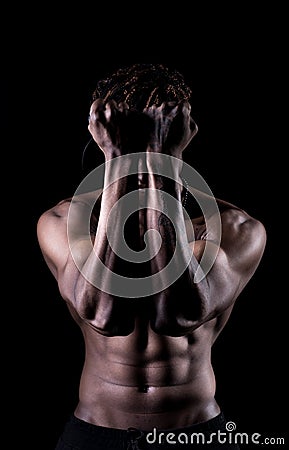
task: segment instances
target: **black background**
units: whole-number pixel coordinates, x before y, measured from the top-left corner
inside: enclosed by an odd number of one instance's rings
[[[39,250],[36,235],[36,223],[41,213],[63,198],[73,194],[82,177],[81,166],[82,152],[88,140],[87,121],[91,95],[97,80],[109,74],[118,67],[137,62],[160,62],[181,72],[192,89],[192,115],[200,128],[184,157],[204,178],[216,196],[236,204],[264,223],[268,236],[267,247],[259,268],[237,301],[232,316],[213,348],[212,356],[217,382],[217,400],[227,416],[236,422],[238,431],[261,433],[265,436],[283,436],[286,429],[283,408],[285,393],[285,336],[286,324],[284,279],[281,274],[284,220],[281,196],[285,170],[281,160],[282,148],[282,116],[284,63],[282,53],[283,44],[282,11],[220,10],[189,14],[184,7],[174,10],[165,6],[161,14],[138,5],[131,18],[124,9],[109,11],[88,11],[83,15],[56,12],[48,17],[48,22],[34,21],[30,36],[18,40],[17,51],[10,54],[14,64],[13,77],[5,81],[11,90],[13,117],[11,173],[19,172],[16,230],[17,254],[21,256],[21,283],[11,281],[13,321],[17,324],[17,348],[13,347],[12,354],[17,355],[15,391],[21,398],[15,400],[16,416],[27,422],[22,438],[32,448],[52,450],[65,421],[76,405],[84,350],[81,333],[70,316]],[[96,159],[102,163],[102,154]]]

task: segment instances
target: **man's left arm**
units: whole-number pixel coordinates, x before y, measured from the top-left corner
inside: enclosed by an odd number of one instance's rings
[[[221,240],[216,259],[207,277],[210,288],[210,296],[211,300],[210,304],[211,314],[216,315],[224,311],[228,306],[232,305],[254,274],[260,262],[263,255],[266,243],[266,231],[264,225],[259,221],[240,209],[231,207],[221,213],[222,233]],[[210,230],[209,230],[207,243],[212,247],[216,244],[210,240]]]
[[[235,206],[224,208],[221,214],[221,242],[216,241],[214,234],[214,216],[209,222],[204,237],[188,242],[181,198],[181,155],[184,145],[190,135],[191,125],[189,108],[180,104],[176,109],[166,110],[164,105],[149,111],[156,123],[155,134],[152,139],[153,143],[148,149],[147,154],[150,206],[147,210],[147,229],[157,230],[162,238],[160,248],[157,252],[158,240],[150,240],[151,253],[156,255],[151,259],[152,274],[159,273],[160,285],[166,286],[155,297],[156,311],[154,328],[164,332],[177,327],[192,330],[224,311],[233,303],[254,273],[261,259],[266,244],[266,233],[263,225]],[[214,261],[209,271],[199,281],[195,282],[196,270],[202,270],[204,250],[209,259],[211,254]],[[184,269],[182,274],[174,279],[180,265]],[[174,157],[170,158],[163,157],[162,154]],[[188,264],[188,251],[190,251],[190,260]],[[158,174],[167,173],[167,177]],[[170,270],[166,270],[170,262]]]

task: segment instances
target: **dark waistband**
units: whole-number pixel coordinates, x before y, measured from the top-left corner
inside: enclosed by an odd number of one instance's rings
[[[66,425],[66,429],[70,429],[70,433],[74,429],[87,435],[87,433],[96,434],[100,437],[120,438],[124,438],[129,432],[133,433],[138,431],[145,435],[152,431],[147,430],[143,430],[134,428],[122,429],[106,427],[101,426],[90,423],[78,418],[74,415],[71,415],[69,420]],[[164,429],[164,430],[157,428],[158,432],[169,433],[174,433],[203,432],[203,433],[215,431],[224,428],[226,424],[226,420],[222,411],[217,416],[207,421],[194,424],[184,427],[180,428],[168,429]]]

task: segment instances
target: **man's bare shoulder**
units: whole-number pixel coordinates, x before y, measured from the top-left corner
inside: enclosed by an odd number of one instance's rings
[[[66,199],[59,202],[55,205],[42,213],[38,219],[37,224],[37,235],[40,246],[45,252],[48,252],[52,241],[57,242],[58,237],[66,234],[66,230],[68,213],[71,202],[71,199]]]
[[[101,192],[103,191],[97,190],[99,191],[90,192],[79,195],[77,195],[62,200],[47,210],[42,213],[39,219],[41,221],[45,219],[54,218],[63,219],[67,219],[71,205],[76,205],[80,208],[84,207],[91,210],[93,212],[99,209],[100,204]]]
[[[190,220],[186,222],[187,233],[189,242],[200,239],[215,242],[219,242],[219,232],[221,232],[222,238],[221,246],[223,250],[230,251],[233,249],[240,252],[238,255],[247,254],[247,250],[251,250],[256,254],[262,254],[266,243],[266,231],[262,222],[248,213],[243,209],[230,202],[220,199],[191,187],[189,192],[193,195],[190,196],[189,207],[193,213],[190,217]],[[194,236],[190,231],[190,224],[192,224],[194,229]],[[199,210],[196,209],[196,200],[199,205]]]
[[[266,231],[263,223],[259,220],[250,215],[249,213],[239,208],[232,205],[225,209],[221,213],[221,220],[223,232],[229,232],[229,231],[233,234],[237,233],[241,233],[247,237],[251,235],[256,239],[259,237],[261,241],[262,240],[266,239]]]
[[[258,265],[265,249],[267,236],[265,227],[261,221],[251,216],[250,214],[243,210],[233,206],[224,210],[221,214],[222,233],[221,246],[230,260],[232,267],[241,267],[244,272],[246,271],[253,272]]]
[[[62,200],[41,214],[40,219],[57,218],[61,219],[62,218],[66,218],[68,214],[69,208],[72,200],[71,198],[67,198],[67,199]]]
[[[60,267],[64,267],[65,263],[67,260],[69,252],[69,248],[67,240],[67,219],[70,203],[70,199],[66,199],[59,202],[54,206],[42,213],[37,222],[37,237],[40,248],[47,263],[53,275],[57,278],[58,270]]]
[[[227,201],[209,196],[198,191],[196,199],[200,198],[205,206],[204,215],[201,217],[192,221],[195,226],[198,230],[199,239],[214,242],[220,242],[220,246],[232,266],[235,265],[255,267],[257,266],[261,258],[265,248],[267,236],[264,224],[259,220],[243,209]],[[219,240],[220,237],[219,232],[221,233],[221,243]],[[218,226],[220,222],[221,228]]]

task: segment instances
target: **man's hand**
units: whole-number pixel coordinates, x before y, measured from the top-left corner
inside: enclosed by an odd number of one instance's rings
[[[137,152],[145,152],[149,141],[150,133],[153,127],[153,121],[145,114],[130,110],[126,103],[121,103],[117,105],[113,100],[105,103],[102,99],[97,99],[91,106],[89,120],[89,124],[88,128],[93,138],[104,153],[107,158]]]
[[[197,126],[190,115],[191,108],[189,102],[183,102],[179,103],[173,102],[165,103],[158,107],[154,106],[144,109],[145,114],[152,119],[154,125],[150,137],[149,145],[147,150],[153,152],[164,153],[175,157],[180,158],[183,151],[197,132]]]
[[[153,106],[146,108],[141,112],[131,111],[126,103],[122,103],[118,105],[113,100],[105,103],[102,99],[98,99],[91,105],[89,123],[88,128],[95,141],[102,150],[106,157],[119,156],[129,153],[140,152],[153,152],[162,153],[180,158],[183,151],[197,132],[197,127],[190,115],[190,106],[188,102],[174,103],[176,102],[164,103],[160,107]]]

